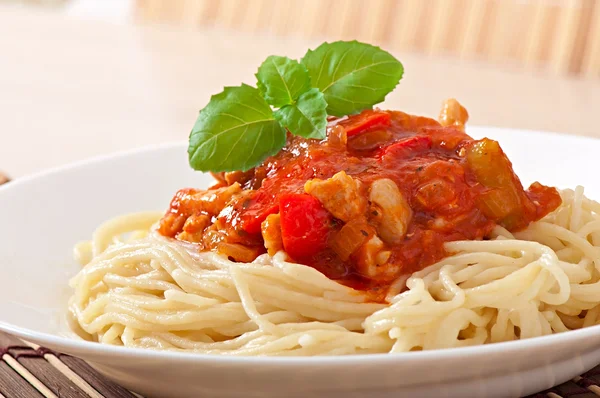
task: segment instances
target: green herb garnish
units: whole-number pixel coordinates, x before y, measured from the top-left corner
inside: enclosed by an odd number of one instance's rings
[[[394,89],[403,75],[403,65],[387,52],[377,47],[356,42],[344,42],[340,41],[329,44],[323,44],[313,51],[309,50],[301,62],[309,71],[313,87],[317,88],[323,93],[328,104],[327,113],[336,116],[342,116],[357,113],[383,101],[386,95]]]
[[[340,116],[357,113],[383,101],[386,95],[395,88],[403,74],[403,65],[386,51],[371,45],[355,41],[347,42],[340,41],[332,43],[324,43],[314,50],[309,50],[300,63],[286,57],[270,56],[260,66],[257,73],[257,88],[246,85],[225,88],[223,92],[211,97],[209,104],[201,110],[190,135],[188,152],[190,165],[196,170],[217,172],[240,170],[245,171],[258,165],[268,157],[277,153],[286,144],[286,130],[293,134],[307,138],[324,139],[326,135],[327,115]]]
[[[257,165],[267,157],[276,154],[285,144],[286,138],[285,131],[275,119],[271,107],[262,97],[256,88],[243,84],[238,87],[226,87],[222,93],[212,96],[208,105],[201,111],[190,136],[189,147],[189,161],[194,169],[205,171],[222,171],[247,170]]]
[[[302,94],[311,88],[309,72],[305,66],[290,58],[277,56],[269,56],[260,66],[256,75],[257,79],[257,86],[265,100],[271,105],[275,107],[281,107],[285,105],[293,104],[298,98]]]
[[[307,138],[323,139],[326,135],[327,115],[327,103],[322,92],[316,88],[312,88],[301,95],[295,103],[285,106],[274,112],[275,119],[279,121],[280,125],[294,134]]]

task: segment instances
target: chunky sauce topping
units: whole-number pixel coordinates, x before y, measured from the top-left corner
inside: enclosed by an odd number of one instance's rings
[[[209,190],[184,189],[177,193],[160,225],[162,235],[198,243],[200,250],[217,250],[237,261],[250,261],[268,249],[270,255],[283,248],[294,261],[316,268],[330,278],[359,289],[371,291],[377,299],[394,280],[430,265],[447,255],[443,244],[448,241],[484,239],[497,224],[512,231],[521,229],[555,209],[561,203],[557,190],[535,183],[525,191],[498,143],[490,139],[474,140],[463,132],[461,121],[442,117],[443,126],[435,120],[392,111],[366,111],[361,114],[333,121],[325,141],[309,140],[289,135],[287,147],[251,171],[218,174],[219,183]]]

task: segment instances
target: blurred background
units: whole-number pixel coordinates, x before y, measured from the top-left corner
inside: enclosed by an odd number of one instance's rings
[[[386,101],[386,107],[435,116],[444,97],[457,97],[470,111],[472,124],[555,131],[572,134],[600,137],[595,116],[600,109],[600,0],[22,0],[0,0],[0,169],[19,175],[97,154],[167,141],[185,140],[199,110],[222,86],[254,82],[253,74],[262,60],[271,53],[296,57],[325,40],[354,39],[377,44],[396,55],[405,65],[406,73],[401,85]],[[31,149],[31,139],[47,151],[33,163],[15,153]]]
[[[316,0],[171,0],[139,0],[133,2],[133,15],[136,21],[152,23],[156,22],[187,26],[217,26],[249,32],[266,32],[276,35],[293,35],[305,37],[367,41],[400,52],[408,51],[430,56],[451,55],[463,59],[478,59],[514,67],[546,70],[556,74],[600,77],[600,8],[595,0]]]
[[[199,29],[207,27],[225,28],[253,34],[257,33],[333,40],[337,39],[366,41],[392,50],[413,52],[429,56],[449,55],[463,59],[483,60],[509,67],[544,71],[555,74],[600,78],[600,6],[597,0],[260,0],[0,0],[2,2],[56,10],[70,15],[141,24],[158,24],[185,29]]]

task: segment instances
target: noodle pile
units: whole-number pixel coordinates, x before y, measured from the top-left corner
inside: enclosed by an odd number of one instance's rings
[[[144,213],[124,216],[105,223],[95,232],[92,240],[76,246],[76,257],[85,266],[70,282],[75,292],[69,303],[74,328],[84,337],[102,343],[146,348],[180,350],[222,355],[332,355],[393,352],[466,346],[534,337],[590,326],[600,321],[600,203],[584,198],[582,187],[561,192],[563,203],[558,209],[514,235],[498,226],[491,240],[450,242],[446,247],[454,255],[410,276],[405,282],[407,290],[397,294],[405,284],[401,280],[388,297],[389,305],[365,302],[362,294],[329,279],[311,267],[288,262],[284,251],[272,257],[263,254],[252,263],[235,263],[216,253],[197,253],[192,246],[160,236],[150,228],[162,214]]]

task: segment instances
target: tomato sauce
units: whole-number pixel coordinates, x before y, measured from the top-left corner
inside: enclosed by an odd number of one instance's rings
[[[318,251],[294,260],[315,268],[330,278],[362,290],[368,290],[376,297],[396,278],[422,269],[448,255],[443,245],[447,241],[485,239],[497,224],[514,231],[521,229],[555,209],[560,203],[560,196],[555,189],[535,183],[525,192],[510,162],[495,141],[473,139],[457,127],[443,127],[435,120],[393,111],[366,111],[359,115],[336,121],[346,132],[347,142],[341,142],[331,133],[336,127],[330,127],[328,138],[322,142],[289,135],[287,145],[280,153],[268,159],[239,183],[250,193],[237,199],[217,217],[225,238],[234,236],[237,243],[254,247],[261,245],[260,226],[267,216],[280,211],[280,197],[290,194],[303,194],[306,181],[317,178],[325,180],[342,171],[360,182],[363,195],[368,198],[368,188],[374,181],[384,178],[393,180],[412,209],[412,217],[401,243],[385,246],[391,253],[388,263],[400,266],[396,271],[381,278],[369,278],[357,271],[355,256],[342,260],[328,244],[320,245]],[[323,239],[327,240],[343,227],[344,222],[330,216]],[[174,236],[173,225],[164,222],[160,229],[165,235]],[[178,203],[172,203],[171,213],[177,213]]]

